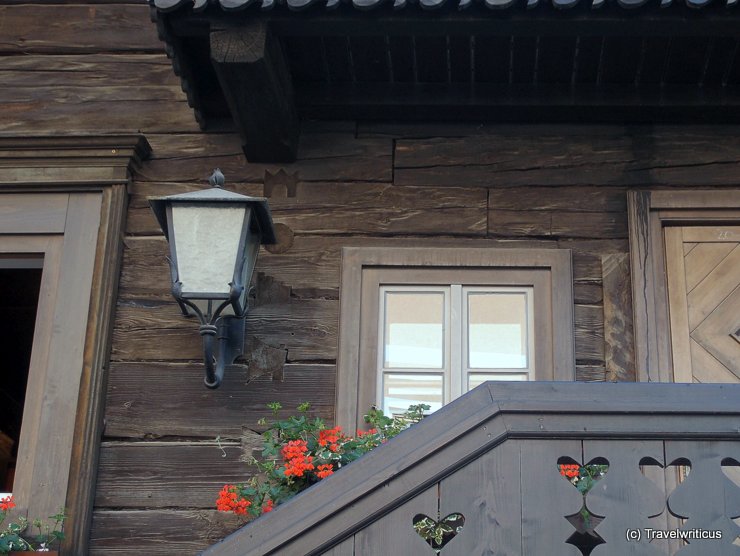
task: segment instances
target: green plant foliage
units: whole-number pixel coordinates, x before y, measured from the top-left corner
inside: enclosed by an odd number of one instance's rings
[[[245,483],[223,486],[216,503],[217,510],[253,518],[270,511],[276,506],[319,481],[327,477],[422,419],[429,406],[424,404],[412,406],[400,416],[388,417],[379,410],[373,409],[364,417],[370,428],[366,431],[359,431],[353,436],[344,435],[340,427],[327,428],[322,419],[309,417],[307,413],[310,408],[309,403],[302,403],[297,408],[298,414],[282,420],[277,419],[269,423],[265,418],[258,422],[269,427],[263,434],[261,459],[254,458],[249,462],[258,468],[260,475]],[[282,406],[274,401],[267,406],[276,418]]]

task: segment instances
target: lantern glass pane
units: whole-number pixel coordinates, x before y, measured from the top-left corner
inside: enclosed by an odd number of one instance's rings
[[[247,210],[245,206],[199,206],[175,203],[172,207],[172,223],[175,242],[178,272],[183,294],[215,294],[227,299],[233,278],[242,226]]]

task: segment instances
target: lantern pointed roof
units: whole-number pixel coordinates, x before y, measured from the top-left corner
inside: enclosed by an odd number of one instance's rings
[[[249,205],[254,211],[257,224],[262,234],[261,244],[272,244],[276,243],[270,209],[266,198],[249,196],[244,195],[224,189],[218,186],[214,186],[206,189],[150,199],[149,202],[159,224],[168,240],[167,205],[173,203],[233,203]]]

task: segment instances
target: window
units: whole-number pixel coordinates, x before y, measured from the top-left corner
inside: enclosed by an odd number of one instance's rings
[[[378,342],[376,399],[387,415],[401,413],[411,404],[428,403],[433,411],[487,380],[531,380],[534,372],[533,287],[512,286],[465,286],[460,283],[441,286],[380,286],[380,294]]]
[[[487,380],[574,380],[572,275],[569,250],[515,249],[345,248],[343,252],[341,298],[340,335],[337,388],[337,424],[350,429],[362,425],[361,416],[374,404],[390,414],[405,410],[411,403],[429,403],[435,410]]]
[[[7,317],[0,322],[0,344],[5,359],[4,366],[6,370],[0,376],[0,397],[2,401],[0,408],[0,490],[5,497],[13,491],[13,486],[26,390],[27,385],[40,287],[43,260],[29,257],[17,258],[0,256],[0,311]]]

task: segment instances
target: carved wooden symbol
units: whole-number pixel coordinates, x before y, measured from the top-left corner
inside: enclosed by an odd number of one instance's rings
[[[567,457],[563,457],[558,460],[558,470],[562,477],[575,487],[583,497],[583,504],[578,512],[564,516],[576,530],[565,542],[580,549],[582,554],[587,555],[597,546],[605,542],[595,529],[604,519],[594,514],[586,507],[586,495],[593,487],[605,475],[609,468],[608,462],[600,460],[595,460],[584,465],[576,462],[572,459]]]
[[[661,550],[644,538],[626,540],[626,531],[631,530],[642,530],[647,527],[656,526],[651,523],[650,519],[663,513],[665,505],[664,495],[656,485],[641,472],[640,465],[662,465],[662,444],[657,441],[619,441],[613,440],[584,442],[584,454],[586,458],[602,457],[609,461],[609,470],[603,478],[596,483],[586,496],[586,504],[589,510],[604,520],[598,525],[598,532],[605,543],[594,548],[591,556],[623,556],[628,555],[657,556],[664,555]]]
[[[264,196],[270,198],[276,197],[291,198],[297,197],[298,174],[297,172],[289,174],[282,168],[274,174],[266,170],[264,174]]]
[[[669,511],[675,516],[687,520],[681,529],[687,536],[686,540],[689,544],[677,552],[678,556],[727,556],[740,554],[740,547],[733,544],[740,533],[740,528],[732,520],[740,517],[740,488],[723,473],[722,465],[736,465],[740,459],[740,442],[666,442],[666,456],[672,465],[690,465],[690,471],[687,477],[671,494],[668,499]]]
[[[438,552],[456,536],[461,532],[465,522],[464,516],[460,513],[452,513],[441,519],[436,520],[424,514],[417,514],[413,519],[413,526],[415,531],[434,549]]]

